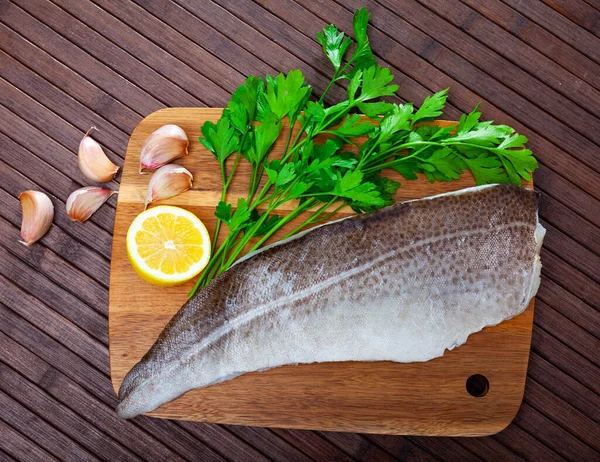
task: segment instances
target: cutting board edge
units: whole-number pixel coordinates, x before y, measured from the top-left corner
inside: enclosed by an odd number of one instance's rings
[[[197,422],[220,425],[253,426],[252,427],[295,430],[320,431],[382,435],[409,436],[450,437],[483,437],[495,435],[506,429],[513,421],[518,413],[522,404],[522,397],[518,406],[512,415],[502,420],[493,421],[495,425],[491,425],[485,429],[479,431],[467,430],[459,431],[451,429],[450,423],[447,427],[437,423],[438,430],[428,430],[416,431],[412,429],[400,429],[397,427],[368,428],[360,425],[355,427],[349,426],[344,427],[336,426],[297,425],[249,423],[240,423],[236,421],[225,419],[194,419],[175,417],[162,414],[155,414],[151,413],[143,414],[143,416],[168,420],[176,420]]]

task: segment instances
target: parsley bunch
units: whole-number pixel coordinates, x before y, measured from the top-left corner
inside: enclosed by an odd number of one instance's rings
[[[354,40],[332,25],[326,27],[315,37],[335,70],[332,79],[319,99],[312,98],[312,88],[299,70],[262,79],[250,75],[235,92],[217,123],[206,121],[202,127],[200,141],[219,161],[222,179],[221,200],[216,208],[217,224],[212,244],[214,254],[190,295],[231,266],[242,254],[249,243],[254,242],[248,252],[258,249],[277,231],[304,212],[310,212],[308,218],[286,236],[291,236],[309,225],[326,220],[346,204],[357,212],[372,211],[391,204],[400,184],[382,175],[384,169],[394,169],[408,180],[416,179],[420,172],[431,182],[456,180],[465,171],[470,171],[478,184],[503,183],[520,184],[521,179],[530,180],[530,175],[538,166],[530,150],[524,148],[527,138],[506,125],[495,125],[490,121],[481,121],[478,107],[461,117],[458,125],[447,128],[423,124],[440,116],[446,103],[447,89],[426,98],[417,111],[412,104],[392,104],[379,99],[394,95],[398,88],[389,69],[377,65],[367,37],[368,12],[364,7],[356,12],[353,22]],[[238,199],[235,205],[226,202],[227,190],[240,162],[248,162],[252,168],[246,197]],[[333,84],[341,80],[347,80],[347,99],[331,106],[324,105],[324,97]],[[269,155],[275,143],[282,135],[286,141],[282,157],[275,159]],[[295,200],[296,208],[282,217],[277,212],[281,205]],[[230,230],[224,242],[216,248],[222,222]],[[293,129],[283,131],[285,118]],[[228,172],[227,163],[233,155],[234,159]]]

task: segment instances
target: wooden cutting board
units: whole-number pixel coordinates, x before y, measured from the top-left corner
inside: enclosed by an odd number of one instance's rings
[[[533,300],[526,311],[519,316],[470,336],[466,344],[426,363],[360,362],[328,363],[282,367],[259,373],[252,373],[200,390],[194,390],[148,414],[154,417],[245,425],[341,431],[420,435],[473,436],[493,434],[505,428],[518,412],[523,395],[529,354],[533,317]],[[122,176],[115,223],[109,294],[109,338],[111,377],[114,389],[118,390],[125,375],[150,347],[170,318],[184,303],[193,282],[170,288],[155,287],[142,281],[130,266],[126,252],[125,237],[130,223],[143,209],[143,200],[150,175],[139,175],[138,170],[140,148],[150,133],[165,124],[177,124],[185,130],[190,140],[189,155],[178,161],[194,174],[194,189],[162,203],[187,208],[203,220],[212,236],[215,224],[214,209],[219,199],[221,186],[219,168],[215,159],[198,141],[201,125],[207,120],[217,121],[222,109],[190,108],[173,108],[158,111],[145,118],[135,129],[128,145]],[[455,182],[430,184],[424,178],[414,181],[404,181],[393,172],[388,176],[403,181],[396,198],[399,202],[476,185],[470,173]],[[238,181],[232,183],[228,201],[235,203],[237,197],[245,195],[249,170],[246,163],[240,163]],[[484,396],[474,397],[467,390],[467,379],[476,374],[486,377],[470,384],[488,381],[489,389]],[[331,219],[353,214],[350,209],[342,211]],[[276,156],[283,150],[280,143],[273,151]],[[451,122],[437,122],[446,126]]]

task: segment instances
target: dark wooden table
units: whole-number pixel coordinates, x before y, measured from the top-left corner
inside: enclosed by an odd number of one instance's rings
[[[8,460],[264,460],[515,460],[600,460],[600,312],[600,2],[596,0],[381,0],[377,1],[243,0],[197,1],[1,0],[0,217],[0,460]],[[70,223],[63,206],[70,192],[86,183],[75,163],[79,140],[92,124],[101,130],[94,136],[120,164],[131,132],[143,117],[164,106],[223,106],[244,77],[301,68],[318,93],[323,90],[329,70],[313,37],[320,28],[332,22],[349,32],[353,10],[365,4],[372,12],[371,42],[380,62],[394,70],[401,100],[419,103],[430,92],[451,87],[445,118],[455,119],[481,101],[484,117],[509,124],[526,135],[541,164],[534,181],[542,195],[540,217],[548,232],[543,246],[543,280],[538,296],[527,385],[522,408],[513,423],[503,432],[487,438],[430,438],[381,436],[253,428],[169,421],[141,417],[130,421],[119,420],[113,411],[117,402],[110,384],[107,345],[107,305],[114,199],[83,226]],[[55,225],[42,241],[29,249],[19,244],[20,206],[17,197],[25,189],[42,189],[52,195],[56,208]]]

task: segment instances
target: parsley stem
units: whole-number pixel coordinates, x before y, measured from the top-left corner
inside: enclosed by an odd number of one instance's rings
[[[226,192],[233,178],[236,169],[241,155],[239,151],[236,155],[232,168],[229,174],[229,178],[228,178],[224,188]]]
[[[264,222],[269,216],[272,211],[282,204],[286,200],[282,200],[277,202],[272,206],[268,208],[252,226],[250,229],[245,230],[244,237],[233,243],[235,246],[230,254],[226,263],[220,265],[217,274],[220,274],[229,268],[235,261],[253,236],[256,231]],[[309,199],[281,220],[262,237],[246,254],[257,249],[276,232],[282,227],[301,213],[312,206],[316,199]]]
[[[362,169],[362,172],[366,174],[379,171],[388,168],[392,167],[408,160],[415,157],[419,153],[416,153],[388,162],[382,164],[378,164],[368,168]]]
[[[417,156],[424,149],[430,146],[446,147],[450,145],[468,147],[487,150],[496,153],[498,148],[487,146],[483,146],[472,143],[467,143],[460,141],[455,141],[451,138],[443,142],[421,141],[410,142],[395,146],[386,150],[369,164],[373,164],[376,160],[389,157],[391,153],[401,151],[416,146],[423,146],[423,149],[418,150],[411,154],[382,164],[377,164],[367,168],[363,169],[363,173],[370,173],[392,167]]]
[[[304,127],[300,127],[300,129],[294,140],[292,144],[292,146],[295,146],[299,141],[303,133],[303,131]],[[284,153],[287,157],[287,149],[286,152]]]
[[[213,265],[211,269],[206,273],[207,275],[202,286],[206,286],[216,275],[219,268],[219,265]],[[222,261],[224,253],[222,254],[221,259]]]
[[[322,94],[318,102],[321,103],[323,102],[325,96],[335,82],[340,79],[343,74],[353,62],[352,58],[345,64],[343,68],[337,70],[334,74],[334,76],[325,89]]]
[[[220,254],[225,250],[228,245],[234,234],[230,233],[225,239],[225,241],[221,244],[217,250],[211,257],[207,265],[203,271],[200,277],[192,289],[188,294],[188,297],[191,297],[195,294],[199,287],[204,286],[208,275],[212,267]]]
[[[327,220],[334,215],[345,206],[347,204],[343,202],[331,212],[325,216],[315,221],[318,222],[325,221]],[[336,203],[334,202],[338,200],[337,198],[334,200],[330,201],[331,204]]]
[[[235,158],[233,165],[228,178],[226,180],[225,163],[221,164],[222,188],[221,201],[225,201],[226,196],[228,188],[232,180],[240,158],[240,152],[238,151]],[[211,249],[214,254],[217,243],[218,238],[220,233],[220,229],[222,221],[221,219],[217,218]]]
[[[252,170],[250,186],[248,196],[250,198],[252,198],[256,190],[255,184],[256,182],[257,174],[259,167],[258,163]]]
[[[337,71],[336,74],[334,77],[329,83],[323,92],[318,102],[321,103],[323,102],[325,96],[332,86],[337,80]]]
[[[382,170],[386,168],[389,168],[402,163],[417,156],[422,150],[418,150],[408,155],[389,162],[377,164],[376,162],[383,159],[389,158],[393,152],[401,151],[411,147],[420,145],[425,147],[432,146],[445,146],[444,144],[435,142],[422,141],[410,142],[395,146],[384,151],[375,158],[366,164],[372,166],[362,169],[363,173],[370,173]]]
[[[344,136],[340,135],[334,131],[330,130],[325,130],[320,133],[326,134],[330,134],[335,136],[339,138],[344,141],[344,143],[348,144],[357,145],[357,143],[356,143],[349,138],[348,138]]]
[[[252,190],[252,188],[253,174],[251,173],[250,177],[250,181],[248,183],[248,190],[247,194],[249,198]]]
[[[332,199],[327,203],[326,203],[316,211],[306,220],[301,224],[293,230],[283,237],[284,240],[294,235],[305,227],[313,222],[329,207],[338,200],[337,196],[336,198]],[[340,207],[336,208],[332,214],[336,213],[343,205],[343,203]]]
[[[249,195],[249,210],[251,211],[255,209],[259,205],[264,202],[263,198],[273,184],[270,179],[266,183],[263,187],[257,199],[253,202],[259,182],[256,184],[256,188]],[[305,142],[307,138],[306,138],[297,144],[286,154],[285,154],[281,160],[282,164],[287,161],[292,154]]]
[[[295,218],[313,205],[316,199],[309,199],[290,213],[284,218],[279,222],[270,230],[250,249],[248,253],[252,252],[256,250],[260,247],[275,233],[289,222]],[[285,239],[291,235],[289,234],[284,237]]]
[[[283,154],[284,155],[287,153],[290,143],[293,132],[293,127],[295,123],[295,118],[294,120],[290,120],[290,127],[288,133],[286,142]]]
[[[281,160],[282,163],[286,161],[292,154],[305,144],[309,138],[308,136],[293,146],[292,147],[285,155]]]
[[[227,183],[226,178],[225,165],[223,161],[221,164],[221,174],[222,184],[221,201],[224,201],[226,197]],[[212,252],[214,253],[216,247],[221,225],[221,220],[217,217],[213,239],[211,246]]]
[[[244,248],[249,241],[253,236],[256,230],[261,226],[272,210],[268,209],[266,213],[261,214],[260,218],[248,229],[244,230],[244,236],[240,239],[235,247],[231,253],[225,265],[221,265],[219,269],[218,274],[220,274],[232,265],[235,260],[239,254]]]
[[[254,179],[256,166],[252,165],[252,171],[250,175],[250,179],[248,185],[248,192],[247,194],[250,198],[253,190]]]

